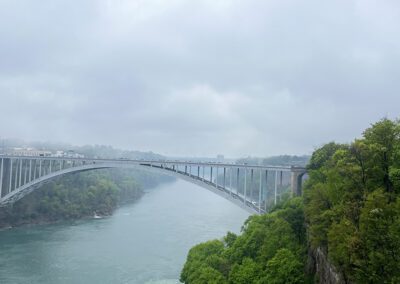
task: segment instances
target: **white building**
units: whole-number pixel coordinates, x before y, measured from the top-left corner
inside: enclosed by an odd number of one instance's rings
[[[20,156],[51,156],[52,153],[49,151],[42,150],[38,150],[33,148],[12,148],[10,152],[11,155]]]

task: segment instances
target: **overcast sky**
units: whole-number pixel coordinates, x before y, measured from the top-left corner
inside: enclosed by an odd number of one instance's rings
[[[199,1],[177,0],[95,0],[91,1],[51,0],[30,1],[14,0],[0,0],[0,138],[20,138],[26,140],[64,142],[75,144],[104,144],[126,149],[152,151],[167,155],[208,156],[223,154],[230,157],[247,156],[267,156],[279,154],[310,154],[314,148],[330,141],[349,142],[371,124],[383,117],[397,118],[400,110],[400,0],[291,1],[281,0],[209,0]]]

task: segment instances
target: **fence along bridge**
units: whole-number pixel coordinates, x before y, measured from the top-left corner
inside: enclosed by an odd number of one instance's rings
[[[269,206],[277,202],[280,197],[281,192],[285,189],[291,188],[292,195],[296,196],[301,195],[301,189],[302,177],[306,172],[305,168],[299,167],[254,165],[207,162],[152,160],[106,159],[73,158],[57,157],[19,156],[1,155],[0,160],[0,206],[11,205],[45,183],[55,178],[69,173],[100,169],[119,168],[129,168],[150,171],[177,177],[205,188],[223,197],[251,213],[260,214],[266,212]]]

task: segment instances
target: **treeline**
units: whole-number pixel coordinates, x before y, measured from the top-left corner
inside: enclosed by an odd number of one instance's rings
[[[190,250],[181,275],[181,282],[188,283],[304,283],[315,281],[308,273],[313,251],[322,251],[339,274],[342,283],[400,283],[400,122],[387,119],[383,119],[365,130],[362,137],[349,144],[329,143],[314,151],[308,164],[308,178],[304,185],[304,197],[292,199],[262,216],[251,216],[242,228],[242,234],[237,236],[229,232],[222,240],[216,240],[197,245]]]
[[[271,165],[276,166],[306,166],[310,159],[310,156],[306,155],[301,156],[291,155],[279,155],[275,156],[272,156],[264,158],[250,157],[237,159],[235,162],[238,164],[246,164],[244,163],[253,164]]]
[[[134,201],[142,196],[145,188],[149,188],[165,181],[169,181],[171,178],[156,175],[145,172],[119,169],[104,169],[77,173],[69,174],[50,181],[41,187],[9,207],[0,208],[0,227],[15,226],[23,224],[27,224],[77,219],[95,215],[110,215],[116,208],[120,204]]]
[[[181,282],[194,284],[207,283],[241,283],[245,284],[254,283],[304,283],[308,281],[309,276],[305,275],[303,267],[306,259],[306,240],[303,204],[299,197],[286,202],[281,206],[274,209],[271,213],[260,216],[251,216],[244,224],[241,235],[236,235],[230,232],[221,240],[215,240],[197,245],[190,250],[180,278]]]
[[[329,258],[342,274],[345,282],[360,283],[400,283],[400,125],[399,121],[392,121],[388,119],[383,119],[364,131],[362,138],[356,140],[350,144],[329,143],[314,152],[308,167],[309,178],[306,184],[304,198],[310,241],[313,248],[321,248],[327,253]]]

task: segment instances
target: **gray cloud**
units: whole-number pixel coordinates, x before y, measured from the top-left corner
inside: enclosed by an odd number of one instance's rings
[[[392,118],[399,116],[400,38],[397,33],[400,22],[400,4],[393,0],[383,1],[362,0],[344,1],[242,1],[238,0],[210,1],[157,0],[81,1],[20,1],[2,0],[0,4],[0,129],[2,137],[15,137],[30,140],[60,141],[78,144],[108,144],[129,149],[150,150],[169,155],[212,155],[223,153],[229,156],[258,155],[263,156],[286,153],[300,154],[309,153],[318,145],[333,140],[348,142],[371,123],[385,116]]]

